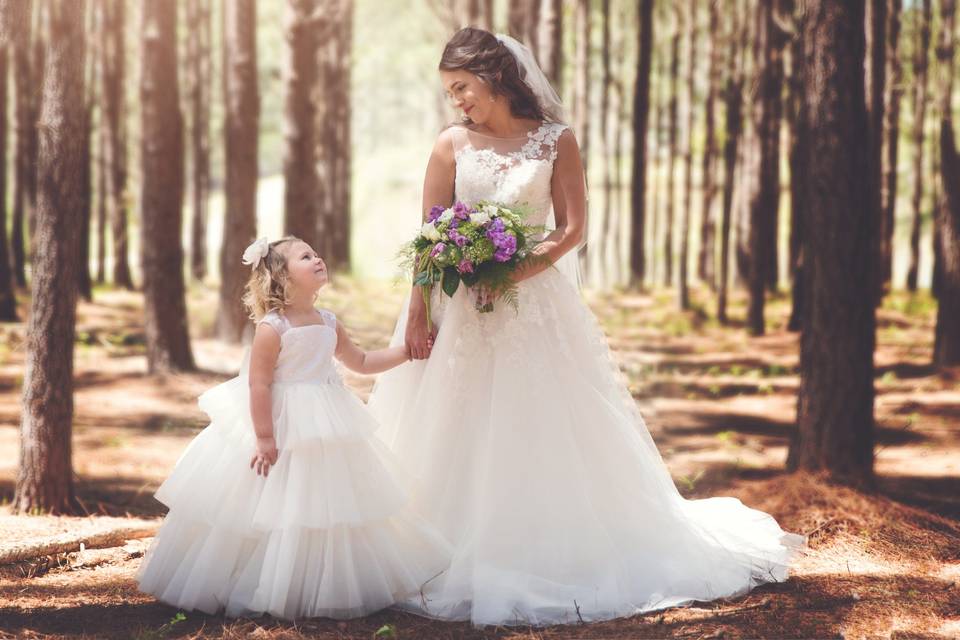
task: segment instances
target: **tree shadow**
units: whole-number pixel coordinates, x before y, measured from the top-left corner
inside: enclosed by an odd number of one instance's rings
[[[929,511],[945,517],[960,521],[960,476],[943,476],[931,477],[927,476],[891,475],[887,476],[877,475],[877,484],[879,493],[897,502]],[[957,556],[960,557],[960,549]]]

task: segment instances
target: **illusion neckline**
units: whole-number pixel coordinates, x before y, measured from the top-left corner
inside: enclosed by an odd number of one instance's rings
[[[531,137],[542,129],[548,123],[545,121],[541,121],[540,125],[521,136],[510,136],[504,137],[485,134],[471,129],[465,125],[461,125],[469,132],[484,137],[500,140],[517,140]]]

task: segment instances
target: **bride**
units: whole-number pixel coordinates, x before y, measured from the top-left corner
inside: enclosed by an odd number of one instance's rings
[[[792,559],[806,546],[806,537],[783,531],[773,517],[726,496],[689,501],[679,494],[611,355],[601,328],[578,292],[575,254],[585,230],[585,185],[577,141],[563,119],[560,102],[527,48],[510,37],[465,27],[446,44],[439,67],[442,84],[464,120],[440,133],[426,168],[422,210],[459,201],[471,205],[483,199],[524,206],[533,213],[530,222],[553,228],[537,248],[554,266],[540,260],[519,274],[519,310],[500,302],[490,314],[475,311],[475,293],[462,287],[449,299],[436,288],[431,304],[434,333],[427,333],[425,305],[418,287],[406,299],[392,342],[408,344],[417,361],[381,376],[369,403],[383,425],[380,434],[417,479],[414,500],[454,544],[452,564],[399,607],[430,617],[492,625],[564,623],[608,619],[684,604],[743,594],[761,583],[786,580]]]

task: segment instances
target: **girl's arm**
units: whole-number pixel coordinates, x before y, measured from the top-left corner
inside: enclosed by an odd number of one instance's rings
[[[411,359],[409,352],[405,344],[394,347],[371,351],[365,351],[359,348],[351,339],[342,324],[338,322],[336,328],[338,341],[335,356],[348,368],[356,372],[364,374],[374,374],[389,370]]]
[[[259,323],[255,332],[251,352],[248,378],[251,416],[256,436],[256,451],[249,464],[260,475],[268,476],[270,466],[276,463],[278,455],[273,430],[271,389],[274,371],[280,348],[280,335],[266,323]]]
[[[450,207],[453,203],[455,174],[456,170],[453,146],[453,131],[449,128],[441,132],[437,139],[428,162],[423,189],[422,218],[425,222],[429,211],[435,204]],[[426,331],[426,308],[420,287],[414,285],[411,294],[405,337],[405,341],[413,358],[423,359],[429,356],[430,343],[435,336]]]
[[[557,145],[558,156],[555,163],[551,186],[556,227],[531,253],[548,257],[549,261],[534,261],[519,267],[514,280],[518,282],[541,272],[570,250],[578,246],[585,232],[586,218],[586,197],[584,173],[578,144],[572,131],[567,129],[560,135]]]

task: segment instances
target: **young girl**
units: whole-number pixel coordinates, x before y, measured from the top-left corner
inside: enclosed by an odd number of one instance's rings
[[[203,392],[198,401],[212,422],[191,442],[155,496],[170,509],[137,574],[140,589],[178,608],[237,616],[267,614],[286,619],[323,616],[341,619],[365,615],[421,590],[421,585],[442,571],[449,560],[448,544],[409,508],[388,451],[372,433],[379,427],[362,402],[344,385],[333,364],[333,356],[354,371],[369,374],[385,371],[410,359],[404,346],[366,352],[357,347],[332,312],[312,307],[318,291],[328,280],[325,264],[308,244],[291,236],[269,243],[263,237],[246,250],[243,261],[254,268],[243,300],[258,322],[248,360],[237,377]]]

